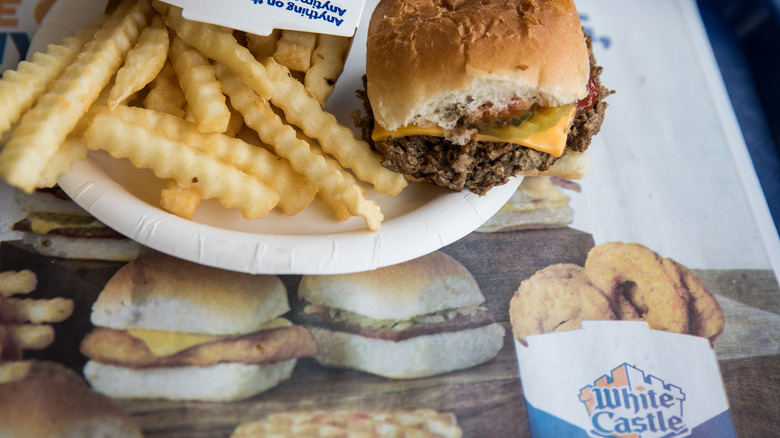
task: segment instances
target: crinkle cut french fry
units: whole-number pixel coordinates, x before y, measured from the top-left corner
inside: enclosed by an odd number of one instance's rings
[[[274,58],[281,64],[294,71],[305,72],[311,65],[311,59],[316,43],[317,34],[313,33],[291,30],[282,30],[274,54]]]
[[[185,143],[170,140],[161,135],[150,132],[141,127],[125,122],[119,117],[110,113],[104,113],[96,116],[89,128],[83,133],[84,142],[92,149],[103,149],[116,158],[127,158],[138,168],[149,168],[159,177],[165,179],[173,178],[181,186],[195,188],[202,199],[215,198],[226,208],[238,208],[247,219],[261,217],[268,213],[279,201],[279,192],[257,179],[214,157],[193,149]]]
[[[34,190],[47,164],[56,153],[57,149],[120,67],[125,56],[135,42],[142,27],[146,26],[151,10],[146,10],[144,2],[125,1],[96,33],[95,39],[86,44],[83,50],[54,83],[51,89],[39,98],[35,106],[22,117],[10,140],[0,154],[0,173],[10,185],[15,186],[27,192]]]
[[[345,221],[351,218],[352,215],[347,207],[344,203],[336,200],[331,197],[327,196],[324,192],[318,192],[317,197],[325,206],[335,214],[336,218],[340,221]]]
[[[298,126],[309,137],[317,140],[325,152],[336,158],[341,165],[352,170],[360,180],[372,183],[378,192],[393,195],[399,193],[407,184],[403,175],[384,168],[381,164],[382,157],[372,150],[366,142],[357,139],[349,128],[339,124],[333,114],[324,111],[317,100],[308,93],[302,83],[293,79],[287,69],[271,58],[267,58],[264,63],[267,73],[273,80],[271,103],[282,109],[288,122]]]
[[[153,6],[164,15],[166,23],[172,28],[181,39],[208,57],[221,63],[240,76],[243,81],[248,84],[262,97],[269,98],[271,94],[271,85],[264,67],[252,54],[247,48],[239,44],[232,34],[214,25],[184,19],[181,14],[181,9],[159,1],[154,1]]]
[[[174,35],[170,48],[169,56],[180,85],[199,130],[203,132],[225,132],[227,128],[231,115],[224,96],[221,92],[219,84],[215,77],[214,68],[205,56]]]
[[[51,299],[29,299],[7,298],[0,303],[0,320],[30,323],[36,324],[43,323],[54,323],[64,321],[73,313],[74,301],[69,299],[59,297]]]
[[[244,126],[243,116],[234,109],[230,107],[231,116],[228,124],[224,134],[230,137],[236,137],[241,130]]]
[[[180,8],[162,4],[159,10],[165,11],[166,22],[184,41],[193,46],[210,58],[222,64],[236,74],[262,98],[269,98],[273,104],[283,110],[288,121],[302,128],[309,137],[317,139],[325,151],[335,157],[342,166],[352,169],[360,180],[372,183],[378,192],[394,195],[400,192],[407,184],[402,174],[393,172],[381,166],[381,157],[372,151],[367,143],[356,138],[350,129],[339,124],[333,115],[324,111],[317,100],[306,92],[304,85],[291,77],[289,71],[271,58],[267,58],[265,64],[260,64],[245,47],[241,46],[231,34],[220,30],[214,26],[183,19]],[[155,1],[155,8],[161,3]]]
[[[31,370],[33,362],[32,361],[13,360],[0,363],[0,384],[12,382],[21,380],[25,378]],[[0,357],[2,357],[2,347],[3,342],[0,339]]]
[[[195,212],[201,203],[201,199],[196,190],[190,187],[187,188],[179,186],[176,181],[171,179],[165,188],[161,191],[160,202],[162,208],[167,211],[180,217],[191,220],[194,216]]]
[[[275,29],[268,35],[259,35],[247,33],[246,35],[247,43],[247,47],[257,60],[261,60],[274,54],[277,42],[281,34],[281,30]]]
[[[317,192],[317,198],[327,206],[336,216],[341,221],[346,221],[352,216],[344,203],[332,197],[330,193],[322,192]],[[357,185],[357,182],[352,175],[344,170],[337,161],[333,159],[323,152],[321,148],[310,139],[308,139],[303,133],[296,131],[298,137],[308,142],[312,152],[322,156],[327,164],[333,169],[341,173],[344,178]],[[365,191],[361,188],[361,192],[365,195]]]
[[[169,115],[148,110],[119,105],[113,113],[127,122],[143,127],[148,130],[172,140],[185,143],[205,153],[212,155],[225,162],[230,162],[239,169],[258,178],[276,189],[280,193],[279,205],[286,214],[293,215],[303,210],[314,198],[317,189],[301,175],[293,170],[289,162],[260,147],[252,146],[241,140],[216,133],[200,133],[192,123]]]
[[[88,149],[79,136],[68,135],[62,144],[45,168],[38,183],[38,187],[54,187],[57,183],[59,176],[69,172],[72,168],[73,163],[84,159],[87,155]]]
[[[217,74],[223,86],[223,92],[228,95],[234,108],[243,114],[245,123],[257,132],[262,141],[274,147],[277,154],[287,159],[295,170],[307,177],[310,182],[337,201],[343,202],[352,214],[364,218],[370,230],[375,231],[380,229],[383,216],[378,206],[363,196],[362,189],[326,163],[324,157],[312,152],[309,143],[297,137],[294,129],[285,123],[275,114],[268,101],[264,100],[242,82],[239,77],[218,63]]]
[[[334,90],[336,81],[342,73],[346,56],[350,43],[350,38],[341,36],[334,35],[320,34],[317,38],[317,45],[312,55],[311,67],[306,72],[304,80],[304,86],[323,106],[326,100]]]
[[[185,114],[184,107],[186,103],[186,99],[181,89],[172,66],[167,60],[162,69],[158,75],[150,84],[149,91],[144,99],[143,104],[145,108],[173,115],[180,118],[184,118]]]
[[[13,346],[22,349],[43,349],[50,345],[54,339],[54,331],[52,326],[48,325],[28,324],[6,323],[0,322],[0,339],[10,339]]]
[[[26,270],[14,271],[6,271],[0,272],[0,297],[7,297],[18,294],[24,294],[32,292],[37,287],[37,276],[33,271],[24,269]]]
[[[152,17],[151,25],[142,30],[135,45],[128,53],[123,65],[116,74],[115,84],[111,89],[107,106],[111,109],[144,87],[156,77],[162,68],[167,58],[169,47],[169,38],[168,31],[161,16],[157,15]]]
[[[13,124],[17,122],[23,113],[31,108],[37,99],[45,92],[48,87],[66,68],[75,58],[84,45],[91,39],[99,24],[96,22],[76,31],[73,36],[64,37],[59,44],[50,44],[45,53],[34,53],[31,61],[21,61],[18,65],[16,70],[5,70],[0,81],[0,99],[3,103],[0,107],[0,133],[7,131]],[[105,17],[101,19],[105,21]]]

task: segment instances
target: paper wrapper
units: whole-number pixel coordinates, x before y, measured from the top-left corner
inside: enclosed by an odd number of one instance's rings
[[[217,3],[209,0],[169,0],[165,2],[184,8],[183,16],[189,19],[221,25],[260,35],[268,35],[274,28],[305,31],[345,36],[352,36],[360,20],[365,0],[224,0]]]

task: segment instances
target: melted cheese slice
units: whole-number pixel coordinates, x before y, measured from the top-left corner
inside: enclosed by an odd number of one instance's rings
[[[573,106],[568,115],[562,118],[553,126],[547,130],[536,132],[527,137],[505,139],[485,134],[477,133],[477,140],[481,142],[496,142],[513,143],[558,157],[562,155],[565,148],[570,125],[576,111]],[[371,138],[375,141],[382,141],[390,137],[396,138],[417,135],[444,137],[444,129],[439,127],[420,127],[413,125],[403,127],[391,132],[376,124]]]
[[[216,335],[172,332],[137,329],[131,329],[127,331],[129,335],[144,342],[154,356],[161,357],[169,356],[184,350],[200,345],[233,337],[237,335]],[[293,325],[289,320],[282,318],[276,318],[261,325],[257,331],[274,329],[284,327],[289,327]]]
[[[55,229],[70,228],[78,228],[82,229],[89,228],[101,228],[105,226],[94,218],[89,216],[53,213],[35,213],[28,215],[30,226],[33,233],[41,235],[46,234]]]

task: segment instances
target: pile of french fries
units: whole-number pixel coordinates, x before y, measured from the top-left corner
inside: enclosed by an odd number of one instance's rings
[[[23,62],[0,79],[0,129],[5,145],[0,155],[0,174],[9,184],[28,192],[38,187],[50,187],[79,160],[84,159],[89,150],[104,150],[116,158],[127,158],[138,168],[150,168],[156,176],[169,182],[159,195],[162,209],[191,220],[202,199],[215,198],[226,208],[238,208],[246,219],[262,217],[278,206],[286,215],[295,215],[317,198],[330,208],[339,220],[362,216],[370,230],[379,230],[384,216],[376,203],[366,198],[361,181],[371,184],[377,192],[395,196],[407,185],[403,176],[381,167],[381,157],[322,107],[343,69],[350,38],[283,30],[267,36],[254,35],[182,18],[181,9],[159,1],[125,0],[95,22]]]
[[[73,300],[65,298],[39,299],[24,299],[13,296],[33,292],[37,285],[37,277],[32,271],[26,270],[0,272],[0,360],[20,360],[24,350],[36,350],[45,348],[53,342],[55,336],[53,327],[49,324],[64,321],[72,314],[74,305]]]

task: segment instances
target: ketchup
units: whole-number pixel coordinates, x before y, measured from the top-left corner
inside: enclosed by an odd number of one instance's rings
[[[598,98],[600,94],[600,85],[596,81],[592,74],[591,74],[587,85],[588,95],[576,103],[576,111],[587,110],[592,108]]]

